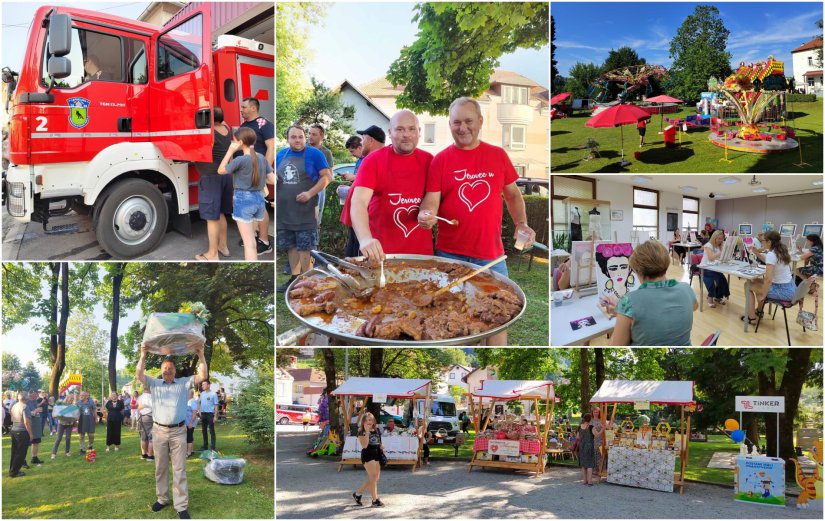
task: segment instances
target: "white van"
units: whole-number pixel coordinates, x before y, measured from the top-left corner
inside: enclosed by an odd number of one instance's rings
[[[431,398],[430,409],[428,416],[428,432],[435,432],[435,444],[454,444],[460,431],[460,425],[455,400],[452,396],[446,395],[436,395]],[[424,416],[425,399],[419,399],[417,402],[417,416],[420,418]]]

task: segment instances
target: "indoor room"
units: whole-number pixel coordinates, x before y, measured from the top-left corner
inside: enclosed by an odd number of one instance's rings
[[[795,346],[822,345],[823,337],[817,326],[822,317],[818,304],[822,278],[822,175],[610,175],[554,176],[551,185],[553,230],[551,332],[551,345],[711,345],[738,346],[791,345]]]

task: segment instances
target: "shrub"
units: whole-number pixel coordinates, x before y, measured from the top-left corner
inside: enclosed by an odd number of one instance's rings
[[[788,104],[792,102],[796,103],[803,102],[813,102],[817,101],[816,94],[788,94],[786,100]]]
[[[255,375],[241,391],[234,405],[234,416],[251,443],[262,446],[268,445],[271,447],[274,442],[274,372],[272,363],[259,365]]]

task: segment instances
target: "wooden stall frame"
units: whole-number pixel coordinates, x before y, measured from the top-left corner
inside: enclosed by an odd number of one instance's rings
[[[476,433],[483,432],[488,426],[497,401],[506,402],[517,400],[519,401],[532,400],[534,404],[534,408],[540,441],[540,449],[537,463],[490,461],[477,459],[477,452],[473,449],[471,461],[468,466],[468,472],[471,472],[473,467],[505,468],[513,470],[526,470],[535,473],[535,478],[544,473],[545,459],[548,435],[554,411],[555,399],[550,397],[550,387],[545,385],[545,394],[543,398],[545,402],[545,421],[543,431],[539,419],[538,406],[542,396],[530,393],[507,400],[505,399],[497,400],[491,397],[490,411],[483,426],[480,425],[482,415],[484,410],[483,401],[485,397],[478,396],[478,412],[471,393],[466,394]]]
[[[682,495],[685,481],[685,475],[689,453],[690,431],[690,427],[692,416],[690,412],[687,416],[687,422],[685,422],[685,409],[686,405],[681,404],[681,413],[680,430],[678,434],[680,437],[680,468],[679,472],[674,472],[674,485],[679,485],[679,494]],[[607,478],[607,469],[604,465],[609,456],[609,448],[607,444],[606,436],[602,436],[602,456],[597,472],[597,476],[600,482]],[[614,425],[616,412],[619,402],[612,402],[613,406],[609,422],[604,421],[607,417],[607,410],[610,402],[600,403],[600,415],[603,420],[606,431],[608,425],[612,427]],[[653,450],[651,445],[647,450]]]
[[[424,394],[415,393],[410,397],[392,396],[395,398],[408,399],[413,401],[413,411],[416,408],[418,399],[425,399],[423,423],[426,432],[430,407],[431,391],[432,384],[428,383],[424,388],[425,390]],[[347,422],[351,418],[354,411],[356,399],[363,396],[363,403],[358,412],[358,416],[356,422],[356,426],[360,426],[363,417],[367,410],[367,402],[371,395],[346,395],[348,404],[346,414]],[[420,466],[423,450],[423,439],[418,435],[418,447],[416,460],[388,460],[386,465],[412,465],[412,473]],[[363,464],[360,459],[343,459],[343,453],[337,469],[339,473],[345,465],[359,466]]]

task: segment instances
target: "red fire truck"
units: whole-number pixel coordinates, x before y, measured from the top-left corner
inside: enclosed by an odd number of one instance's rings
[[[69,7],[42,7],[35,13],[20,74],[4,70],[4,82],[18,81],[11,97],[9,163],[4,185],[8,212],[16,218],[41,222],[46,230],[50,216],[57,215],[55,207],[70,207],[79,212],[90,212],[99,244],[115,258],[132,258],[148,252],[158,245],[170,225],[189,236],[189,212],[197,209],[197,183],[199,176],[192,163],[200,161],[212,162],[212,106],[222,106],[228,125],[241,124],[240,105],[244,97],[256,97],[261,103],[261,116],[274,118],[274,46],[224,34],[212,42],[209,4],[205,5],[162,27],[97,12]]]

